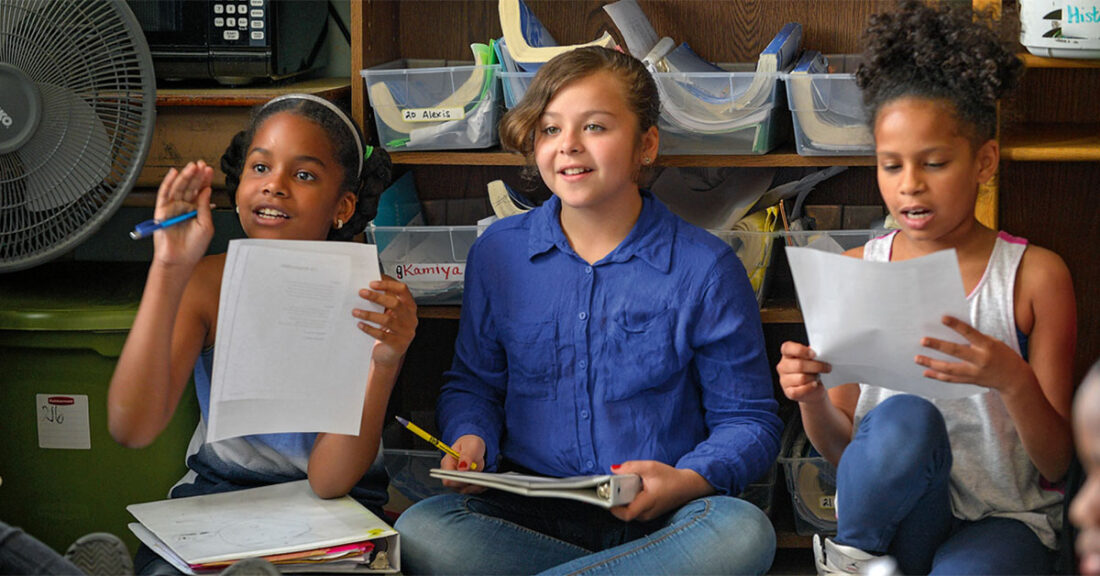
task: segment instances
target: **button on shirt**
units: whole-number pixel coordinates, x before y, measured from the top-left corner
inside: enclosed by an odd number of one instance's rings
[[[643,192],[643,207],[636,225],[622,243],[593,266],[573,252],[560,226],[560,201],[554,196],[537,209],[496,222],[475,242],[468,255],[463,307],[454,359],[438,402],[439,421],[447,443],[469,433],[479,436],[486,442],[486,463],[492,468],[500,456],[548,477],[608,473],[610,466],[630,460],[654,460],[700,473],[720,493],[736,494],[767,471],[778,455],[780,427],[756,300],[742,265],[725,242],[675,216],[648,192]]]

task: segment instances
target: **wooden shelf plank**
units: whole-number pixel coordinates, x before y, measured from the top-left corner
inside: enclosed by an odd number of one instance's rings
[[[774,302],[768,301],[761,309],[761,318],[763,323],[802,323],[802,316],[800,311],[794,302],[778,301]],[[419,318],[442,319],[459,319],[461,312],[461,306],[422,305],[418,307],[418,314]]]
[[[775,546],[779,549],[812,549],[812,535],[801,535],[796,532],[776,529],[776,535],[777,541]]]
[[[1100,161],[1100,123],[1071,124],[1066,122],[1054,124],[1024,124],[1008,130],[1002,138],[1001,153],[1003,159],[1014,161],[1054,162],[1093,162]]]
[[[792,145],[786,145],[771,153],[763,155],[663,155],[658,157],[657,166],[723,167],[728,166],[755,167],[799,166],[875,166],[875,156],[801,156],[795,153]],[[502,151],[498,148],[481,151],[395,151],[390,153],[394,164],[419,165],[498,166],[522,166],[526,164],[525,159],[520,155]]]
[[[262,84],[253,86],[229,87],[215,85],[193,88],[158,87],[157,94],[157,107],[188,106],[217,106],[250,107],[267,101],[274,97],[285,94],[298,92],[311,94],[331,100],[349,98],[351,91],[351,85],[349,77],[334,77],[330,78],[318,78],[286,83]]]
[[[1026,52],[1017,55],[1027,68],[1060,68],[1064,69],[1073,68],[1089,68],[1100,69],[1100,60],[1090,59],[1075,59],[1053,58],[1039,56]]]

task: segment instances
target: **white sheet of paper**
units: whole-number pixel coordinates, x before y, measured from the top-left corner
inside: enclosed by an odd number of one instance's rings
[[[207,441],[212,442],[242,435],[288,432],[327,432],[358,435],[374,338],[360,331],[351,312],[354,308],[381,310],[378,306],[357,296],[359,289],[380,278],[376,246],[346,242],[257,240],[246,239],[230,241],[222,284],[213,368]]]
[[[984,388],[975,385],[948,383],[924,377],[924,367],[915,363],[914,357],[919,354],[955,362],[959,359],[920,346],[921,339],[926,336],[965,344],[964,338],[941,323],[942,316],[949,315],[970,322],[961,276],[954,250],[946,250],[919,258],[892,263],[872,262],[808,248],[787,247],[786,251],[810,344],[821,361],[831,364],[832,372],[821,375],[822,383],[828,388],[852,382],[860,382],[933,398],[959,398],[983,392]]]

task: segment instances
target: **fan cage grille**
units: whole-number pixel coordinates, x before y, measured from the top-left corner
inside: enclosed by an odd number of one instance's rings
[[[122,0],[0,0],[0,60],[21,70],[38,87],[44,104],[37,133],[19,150],[0,156],[0,272],[27,268],[66,253],[96,231],[115,212],[135,182],[149,148],[155,116],[155,83],[148,48],[135,18]]]

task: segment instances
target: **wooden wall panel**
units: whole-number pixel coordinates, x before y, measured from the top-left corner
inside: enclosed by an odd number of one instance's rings
[[[1074,279],[1078,318],[1077,360],[1075,364],[1075,381],[1079,382],[1090,364],[1100,358],[1100,255],[1100,205],[1097,201],[1097,192],[1100,188],[1100,163],[1017,163],[1002,164],[1001,228],[1010,233],[1027,238],[1032,243],[1053,250],[1064,259]]]

